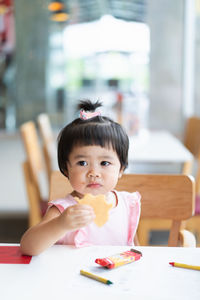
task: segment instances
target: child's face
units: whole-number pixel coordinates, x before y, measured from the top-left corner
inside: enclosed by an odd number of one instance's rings
[[[94,145],[89,146],[75,146],[69,156],[69,161],[67,164],[68,173],[68,177],[73,188],[77,193],[80,198],[85,194],[88,193],[95,195],[100,194],[106,194],[110,191],[114,189],[117,183],[119,177],[121,177],[122,173],[120,162],[116,152],[111,148],[104,148],[100,146]]]

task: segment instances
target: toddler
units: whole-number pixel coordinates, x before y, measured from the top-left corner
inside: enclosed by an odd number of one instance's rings
[[[100,111],[96,110],[102,105],[98,101],[95,104],[88,100],[79,102],[80,116],[61,130],[58,139],[58,162],[60,170],[69,180],[74,191],[62,199],[58,199],[49,203],[49,207],[45,215],[40,223],[26,231],[21,240],[21,249],[24,254],[33,255],[37,255],[55,243],[59,244],[74,245],[78,247],[93,245],[133,245],[140,215],[140,195],[138,192],[132,193],[115,191],[115,187],[118,181],[128,164],[128,156],[129,140],[127,135],[121,126],[109,118],[101,115]],[[94,222],[95,216],[93,208],[88,205],[78,204],[76,198],[82,199],[85,194],[99,195],[104,194],[107,202],[112,205],[109,215],[109,219],[102,227],[98,227]]]

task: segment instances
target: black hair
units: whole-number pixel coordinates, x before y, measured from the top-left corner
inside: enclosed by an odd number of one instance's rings
[[[81,146],[98,145],[102,147],[112,148],[116,152],[120,162],[121,170],[124,170],[128,165],[128,156],[129,140],[127,135],[121,125],[115,122],[111,119],[105,116],[100,115],[84,120],[80,118],[76,119],[69,124],[64,127],[59,134],[58,139],[58,163],[60,171],[67,177],[67,164],[69,156],[74,146],[78,145]],[[85,111],[90,112],[94,112],[98,107],[103,106],[101,102],[97,101],[93,103],[89,100],[84,100],[79,102],[78,108]]]

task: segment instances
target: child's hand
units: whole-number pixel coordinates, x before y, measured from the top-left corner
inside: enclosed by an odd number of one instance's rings
[[[63,226],[68,230],[73,230],[73,231],[85,226],[89,225],[95,218],[96,217],[94,213],[94,211],[92,207],[87,205],[82,205],[79,204],[68,207],[59,217],[60,218],[62,226]]]

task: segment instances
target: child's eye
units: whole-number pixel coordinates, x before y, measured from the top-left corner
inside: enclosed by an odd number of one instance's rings
[[[79,161],[77,164],[81,166],[86,166],[87,164],[87,162],[85,161]]]
[[[110,162],[106,161],[102,161],[101,164],[103,166],[109,166],[110,164]]]

